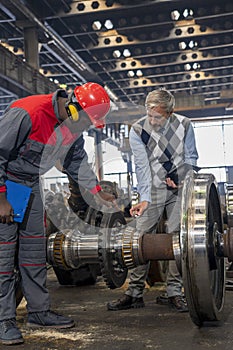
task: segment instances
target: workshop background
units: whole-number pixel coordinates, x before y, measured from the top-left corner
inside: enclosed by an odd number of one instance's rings
[[[214,175],[217,181],[223,211],[231,220],[233,213],[233,15],[233,4],[232,0],[136,0],[0,0],[0,118],[8,104],[13,100],[32,94],[45,94],[64,87],[69,94],[76,85],[91,81],[102,84],[111,98],[111,107],[106,126],[102,131],[93,129],[85,134],[88,157],[99,178],[107,188],[118,192],[124,213],[128,221],[128,206],[138,201],[133,157],[129,146],[128,137],[131,124],[145,114],[144,102],[147,94],[155,88],[165,88],[173,92],[176,100],[176,112],[190,118],[193,123],[199,155],[198,164],[201,168],[200,173]],[[108,289],[105,283],[111,281],[112,275],[105,271],[105,275],[101,276],[98,266],[87,265],[80,267],[77,273],[66,274],[49,266],[48,285],[52,295],[52,300],[57,310],[72,316],[76,322],[76,328],[66,332],[32,332],[25,327],[23,320],[26,312],[24,298],[18,307],[18,319],[26,340],[23,346],[25,350],[73,349],[118,349],[122,350],[161,349],[232,349],[232,273],[230,265],[227,276],[224,316],[221,327],[199,328],[191,322],[189,315],[176,314],[164,306],[156,304],[156,298],[164,289],[164,277],[160,267],[160,280],[147,285],[145,296],[146,308],[141,310],[122,311],[113,314],[106,311],[106,303],[122,294],[126,284],[114,290]],[[52,199],[62,213],[65,205],[58,201],[69,193],[67,177],[53,169],[43,177],[44,192],[56,195]],[[100,226],[103,218],[92,213],[92,221]],[[120,285],[125,273],[120,273],[115,280]],[[59,225],[64,225],[64,218],[60,217]],[[113,224],[118,225],[118,217]]]

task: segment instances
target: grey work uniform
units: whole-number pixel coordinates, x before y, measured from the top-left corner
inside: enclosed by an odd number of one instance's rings
[[[22,224],[18,223],[12,223],[8,224],[0,223],[0,321],[14,318],[16,313],[15,296],[15,276],[14,269],[16,256],[22,279],[22,287],[27,303],[28,312],[48,311],[50,304],[48,291],[46,287],[46,241],[44,223],[44,210],[41,195],[39,180],[40,176],[50,169],[60,160],[64,170],[68,174],[85,188],[91,191],[97,186],[98,182],[94,173],[87,162],[87,155],[84,149],[84,141],[83,136],[72,132],[59,117],[57,99],[59,95],[67,96],[65,90],[58,90],[54,93],[46,95],[33,95],[13,102],[8,108],[0,120],[1,133],[0,138],[0,191],[4,192],[6,188],[5,183],[7,179],[32,187],[31,201],[28,215]]]

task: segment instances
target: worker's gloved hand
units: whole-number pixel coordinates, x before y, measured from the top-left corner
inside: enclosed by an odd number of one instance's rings
[[[14,221],[13,218],[13,209],[11,205],[6,198],[5,191],[4,193],[0,193],[0,222],[3,223],[7,223],[7,224]]]

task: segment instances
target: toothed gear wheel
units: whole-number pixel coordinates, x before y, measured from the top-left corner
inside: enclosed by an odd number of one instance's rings
[[[65,239],[65,234],[62,232],[58,232],[56,235],[54,242],[54,249],[53,253],[54,257],[54,261],[56,265],[61,267],[61,266],[66,269],[67,268],[68,268],[65,262],[65,260],[63,254],[63,243]]]
[[[121,254],[121,244],[117,243],[122,241],[120,230],[121,227],[126,224],[125,218],[121,212],[115,212],[117,213],[104,214],[100,224],[99,241],[99,255],[101,272],[105,282],[107,286],[111,289],[119,288],[123,285],[127,277],[128,269],[124,267],[122,267],[123,265]]]

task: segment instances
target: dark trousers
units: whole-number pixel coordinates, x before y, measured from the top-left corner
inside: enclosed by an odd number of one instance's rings
[[[46,266],[46,239],[44,227],[44,213],[39,184],[37,182],[33,184],[21,181],[21,183],[32,186],[32,199],[26,220],[21,223],[4,224],[0,223],[0,321],[5,319],[14,318],[16,314],[15,289],[15,262],[17,263],[22,279],[22,288],[27,304],[27,311],[32,312],[48,310],[50,306],[49,295],[46,286],[47,269]]]

